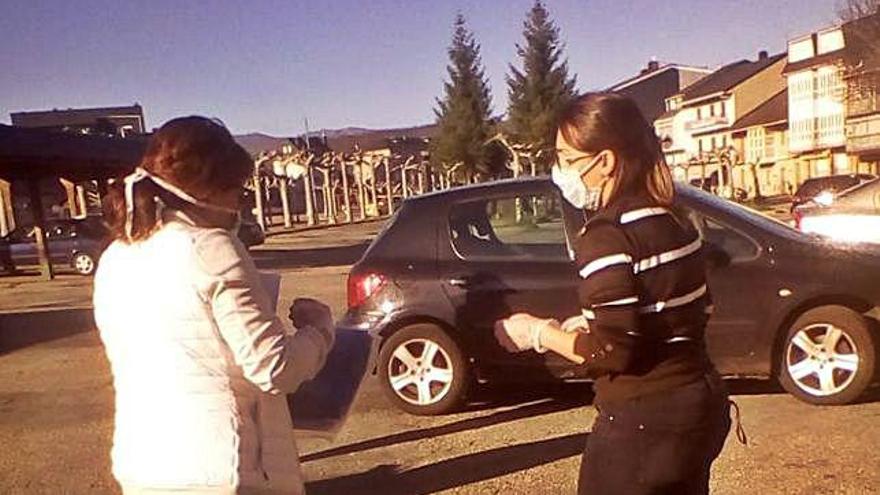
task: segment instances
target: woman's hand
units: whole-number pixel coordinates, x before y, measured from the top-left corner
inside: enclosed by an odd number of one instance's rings
[[[335,328],[333,323],[331,311],[328,306],[316,300],[308,298],[296,298],[290,308],[289,317],[295,327],[301,331],[308,328],[319,333],[319,334],[324,341],[328,349],[332,346],[335,339]]]
[[[316,300],[308,298],[296,298],[290,308],[289,316],[293,324],[296,328],[302,328],[306,326],[319,327],[319,328],[332,326],[332,316],[329,307],[322,303]]]
[[[524,313],[517,313],[506,319],[499,320],[495,323],[494,330],[495,336],[500,345],[505,348],[508,352],[519,352],[529,350],[535,350],[542,353],[545,349],[541,346],[540,335],[544,328],[551,324],[554,320],[538,318]]]

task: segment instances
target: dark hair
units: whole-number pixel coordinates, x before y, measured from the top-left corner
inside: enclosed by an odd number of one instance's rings
[[[562,112],[558,127],[566,142],[577,150],[587,153],[597,153],[610,148],[618,158],[615,186],[611,196],[612,200],[623,194],[647,194],[658,204],[667,206],[671,204],[674,196],[674,187],[671,175],[662,153],[660,143],[653,128],[649,125],[633,100],[618,94],[609,92],[586,93],[572,100]]]
[[[151,137],[140,165],[144,170],[177,187],[199,200],[205,200],[215,194],[241,187],[253,171],[253,163],[247,152],[235,142],[232,136],[224,126],[216,121],[197,116],[175,118],[166,123]],[[147,239],[158,227],[156,197],[168,203],[179,204],[175,198],[156,185],[153,181],[147,179],[137,183],[134,189],[135,214],[133,219],[131,241]],[[110,187],[104,202],[104,216],[114,238],[128,241],[125,231],[126,213],[123,180],[116,180]]]

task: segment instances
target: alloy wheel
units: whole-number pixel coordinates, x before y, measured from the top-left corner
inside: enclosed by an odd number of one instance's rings
[[[445,349],[438,343],[432,340],[423,338],[414,338],[399,344],[394,350],[388,362],[388,380],[391,387],[399,398],[410,404],[421,406],[426,406],[438,403],[448,394],[455,377],[451,358]]]
[[[88,255],[82,253],[77,255],[74,259],[74,269],[79,273],[85,275],[91,274],[95,268],[95,264],[93,259]]]
[[[830,323],[817,323],[806,326],[792,335],[787,346],[785,361],[787,372],[798,388],[811,395],[819,397],[830,396],[841,392],[849,386],[855,378],[859,367],[859,353],[853,338],[844,330]]]

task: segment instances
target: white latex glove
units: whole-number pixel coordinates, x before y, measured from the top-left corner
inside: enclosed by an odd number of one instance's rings
[[[540,344],[540,337],[543,330],[549,325],[556,323],[555,320],[538,318],[527,314],[519,313],[495,323],[494,333],[498,343],[509,352],[519,352],[529,350],[534,350],[538,352],[547,352]]]
[[[290,309],[289,316],[294,326],[298,329],[297,333],[306,332],[316,332],[323,342],[325,349],[330,349],[334,343],[335,337],[335,328],[333,323],[331,311],[328,306],[316,300],[308,298],[299,298],[295,299]]]
[[[568,333],[585,330],[589,328],[589,323],[583,315],[577,315],[566,319],[561,325],[561,330]]]

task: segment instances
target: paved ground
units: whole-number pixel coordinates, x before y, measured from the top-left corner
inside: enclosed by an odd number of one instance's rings
[[[573,493],[578,459],[595,412],[589,405],[590,389],[580,386],[482,392],[464,413],[434,418],[411,417],[388,407],[374,380],[366,386],[344,431],[333,441],[302,439],[299,443],[310,494],[392,493]],[[88,326],[89,310],[74,308],[89,303],[89,280],[70,276],[48,285],[23,279],[0,278],[0,353],[0,493],[114,493],[118,490],[109,473],[109,451],[112,428],[113,394],[107,363],[96,335]],[[732,383],[751,442],[747,448],[730,439],[714,469],[713,492],[721,494],[756,493],[779,494],[880,493],[880,460],[875,451],[880,442],[880,401],[845,407],[822,408],[805,405],[761,382]],[[360,255],[364,240],[377,233],[377,223],[274,237],[254,253],[260,265],[283,274],[282,301],[304,294],[326,300],[338,313],[344,306],[344,283],[347,267]],[[46,310],[61,303],[72,309]]]

